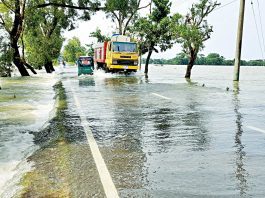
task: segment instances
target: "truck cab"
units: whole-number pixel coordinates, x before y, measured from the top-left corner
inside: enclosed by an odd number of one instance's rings
[[[120,35],[114,35],[109,42],[103,42],[105,43],[99,45],[95,49],[95,62],[96,62],[98,66],[103,68],[107,71],[116,72],[122,71],[129,72],[136,72],[139,68],[138,61],[139,57],[138,53],[137,44],[136,42],[131,42],[130,38],[126,36]]]

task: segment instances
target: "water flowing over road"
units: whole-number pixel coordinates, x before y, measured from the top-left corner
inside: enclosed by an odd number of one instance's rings
[[[121,197],[249,197],[264,197],[265,165],[265,118],[264,67],[242,67],[241,83],[237,84],[232,81],[233,67],[215,67],[199,66],[194,67],[192,81],[186,81],[183,77],[185,68],[181,66],[151,66],[148,80],[141,72],[127,76],[96,71],[93,76],[77,76],[77,70],[73,67],[60,68],[56,75],[16,79],[1,79],[3,89],[0,93],[0,113],[0,185],[2,197],[113,197],[117,195]],[[57,111],[53,118],[44,125],[52,108],[56,102]],[[55,103],[52,85],[57,81],[55,88],[57,99]]]

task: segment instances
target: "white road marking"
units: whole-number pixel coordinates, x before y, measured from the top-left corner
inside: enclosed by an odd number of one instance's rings
[[[102,184],[107,198],[119,198],[119,196],[116,188],[113,182],[109,172],[102,156],[100,152],[91,130],[89,124],[86,119],[86,117],[83,111],[82,110],[80,103],[73,89],[72,88],[73,95],[77,109],[81,119],[81,124],[83,127],[85,131],[88,142],[98,171],[100,178]]]
[[[255,127],[251,126],[248,126],[246,127],[255,131],[260,132],[265,134],[265,130]]]
[[[156,96],[167,100],[171,100],[171,98],[166,97],[156,93],[151,93],[151,94]]]

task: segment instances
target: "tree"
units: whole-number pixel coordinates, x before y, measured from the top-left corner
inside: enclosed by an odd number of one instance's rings
[[[90,43],[92,44],[86,44],[87,49],[86,52],[88,56],[92,56],[93,58],[94,54],[94,48],[93,47],[94,43]]]
[[[184,53],[178,53],[176,57],[175,58],[175,64],[180,65],[184,65],[188,63],[188,58],[186,54]]]
[[[198,55],[195,62],[196,65],[207,65],[207,61],[205,55],[203,54],[198,54]],[[187,62],[185,65],[189,64],[188,63],[188,59]]]
[[[185,78],[191,78],[191,71],[193,67],[197,57],[198,52],[204,48],[204,42],[209,39],[211,34],[213,31],[213,27],[208,25],[206,18],[218,5],[220,5],[217,1],[207,0],[200,0],[200,2],[193,4],[186,17],[181,20],[181,25],[177,27],[178,38],[175,39],[182,44],[183,52],[188,55],[189,59],[185,76]]]
[[[13,62],[18,69],[21,75],[24,76],[29,76],[29,74],[25,67],[25,66],[30,69],[33,73],[36,73],[34,69],[28,64],[26,64],[25,60],[21,58],[19,47],[18,43],[20,38],[23,31],[23,25],[25,17],[27,0],[0,0],[0,25],[5,29],[9,36],[11,48],[12,48],[12,58]]]
[[[64,48],[63,55],[65,60],[69,62],[75,62],[79,56],[86,55],[86,51],[85,47],[81,46],[81,42],[80,41],[77,37],[73,37]]]
[[[70,28],[74,27],[73,23],[75,18],[75,12],[69,9],[63,9],[59,7],[47,7],[39,8],[37,13],[35,10],[36,4],[41,2],[37,2],[32,0],[30,2],[30,7],[33,8],[28,10],[26,18],[26,28],[25,35],[26,51],[27,57],[30,63],[34,64],[36,67],[40,68],[44,65],[46,72],[50,73],[54,71],[53,62],[54,59],[58,58],[64,40],[61,34],[64,29]]]
[[[169,17],[171,4],[168,0],[153,0],[154,6],[151,14],[147,17],[139,18],[132,29],[132,33],[138,38],[140,44],[139,49],[140,47],[140,53],[143,54],[148,52],[145,65],[145,70],[144,72],[147,77],[148,75],[148,67],[151,56],[153,51],[158,52],[157,47],[158,45],[162,51],[164,51],[169,48],[173,46],[172,39],[172,35],[171,31],[173,22],[174,20],[174,24],[177,24],[180,18],[180,14],[176,14],[172,17]]]
[[[72,19],[77,19],[90,20],[90,13],[96,11],[104,9],[100,7],[100,3],[98,0],[92,1],[94,0],[79,0],[77,5],[74,4],[72,0],[55,0],[51,2],[49,1],[41,0],[37,1],[33,0],[0,0],[0,26],[4,27],[4,28],[9,35],[12,52],[12,56],[13,62],[18,69],[22,76],[29,76],[29,74],[25,67],[29,68],[33,73],[36,73],[34,69],[26,62],[24,56],[21,57],[19,46],[19,40],[20,40],[24,30],[24,23],[26,15],[28,12],[28,8],[33,8],[36,10],[38,8],[54,7],[62,9],[67,8],[67,12],[72,16],[71,18],[67,17],[66,18],[68,21],[70,29],[75,29],[75,20]],[[21,42],[23,48],[22,51],[24,51],[23,38]],[[75,10],[82,10],[82,12],[78,12]],[[34,3],[34,7],[29,7]]]
[[[147,7],[151,4],[149,4],[143,7],[140,7],[141,0],[106,0],[105,9],[105,10],[109,17],[110,16],[114,23],[116,20],[116,24],[120,35],[125,35],[129,25],[131,21],[135,20],[137,16],[137,12],[142,9]]]
[[[3,36],[1,34],[0,39],[0,77],[11,77],[12,65],[12,52],[10,48],[10,46],[8,42],[5,38],[6,35],[4,33]],[[0,33],[2,33],[1,31],[1,27],[0,29]]]
[[[223,56],[221,56],[217,53],[210,53],[206,58],[206,63],[204,64],[209,65],[223,65],[225,64],[225,60]]]
[[[110,37],[103,35],[100,29],[98,28],[97,27],[96,31],[90,33],[90,37],[96,38],[97,40],[97,42],[101,43],[105,41],[110,41]]]
[[[95,12],[100,10],[104,10],[104,7],[100,7],[101,4],[99,0],[80,0],[76,1],[70,0],[60,0],[48,1],[41,0],[36,6],[36,8],[56,7],[58,8],[67,9],[69,10],[67,11],[74,13],[74,14],[76,17],[76,18],[84,20],[90,20],[90,16],[91,12]],[[82,12],[77,12],[77,10],[81,11]],[[74,27],[74,24],[70,25],[72,26],[73,25]],[[76,2],[77,4],[74,3]]]

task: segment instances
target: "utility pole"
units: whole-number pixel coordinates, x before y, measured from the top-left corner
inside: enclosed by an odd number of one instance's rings
[[[240,8],[239,12],[238,29],[237,37],[236,52],[235,58],[234,71],[234,81],[239,81],[240,68],[241,56],[242,43],[243,33],[244,18],[245,6],[245,0],[240,0]]]

